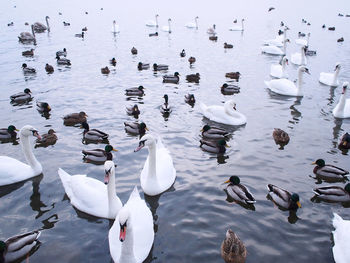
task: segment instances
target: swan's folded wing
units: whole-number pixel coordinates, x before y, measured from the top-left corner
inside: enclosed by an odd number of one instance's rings
[[[34,173],[33,169],[28,165],[13,158],[6,156],[0,156],[0,186],[14,183],[22,181],[31,177],[35,176]]]

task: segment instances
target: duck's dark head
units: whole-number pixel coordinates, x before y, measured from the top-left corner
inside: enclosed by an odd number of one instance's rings
[[[175,76],[177,77],[180,76],[179,72],[175,72],[174,75]]]
[[[86,132],[89,131],[89,124],[85,121],[81,123],[81,127],[85,129]]]
[[[211,129],[212,128],[208,125],[204,125],[202,129],[202,132],[205,132]]]
[[[301,205],[299,199],[300,201],[299,195],[295,193],[294,192],[291,196],[291,200],[297,205],[297,208],[301,208]]]
[[[113,146],[108,144],[108,145],[105,146],[105,152],[110,153],[108,152],[114,151],[118,151],[118,150],[113,148]]]
[[[138,90],[143,91],[144,87],[143,86],[139,86],[138,89]]]
[[[229,147],[224,139],[219,140],[217,143],[218,148],[219,146],[219,151],[220,153],[224,153],[226,151],[226,147]]]
[[[49,135],[56,133],[53,129],[49,129],[48,134],[51,134]]]
[[[85,112],[81,111],[79,114],[80,117],[88,117],[88,116]]]
[[[5,254],[7,249],[6,244],[4,241],[0,241],[0,262],[5,262],[4,254]]]
[[[42,107],[43,107],[45,111],[50,111],[51,109],[51,108],[48,103],[44,102],[42,103]]]
[[[27,88],[24,90],[24,93],[29,94],[31,93],[31,90]]]
[[[228,86],[227,82],[226,84],[225,82],[222,86],[223,88],[227,88]]]
[[[146,134],[145,133],[147,130],[148,132],[148,129],[145,123],[143,122],[142,121],[139,125],[139,131],[140,135]]]
[[[23,63],[22,66],[23,69],[27,67],[27,64],[25,63]]]
[[[315,164],[320,167],[324,167],[325,165],[325,161],[322,159],[317,159],[316,161],[311,164]]]
[[[166,105],[168,102],[168,95],[166,93],[163,97],[165,100]]]
[[[9,130],[7,131],[11,133],[15,131],[20,131],[17,129],[16,128],[14,125],[10,125],[10,127],[9,125],[7,130]]]
[[[347,191],[350,195],[350,183],[349,183],[344,187],[345,191]]]
[[[236,185],[240,184],[240,178],[237,176],[232,176],[228,179],[230,180],[225,181],[225,183],[233,183],[231,184]]]

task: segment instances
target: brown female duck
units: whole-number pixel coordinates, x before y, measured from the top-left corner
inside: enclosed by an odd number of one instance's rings
[[[77,113],[72,113],[67,115],[63,117],[64,121],[64,125],[71,126],[82,123],[82,122],[86,121],[86,117],[88,117],[86,113],[82,111],[83,112]]]

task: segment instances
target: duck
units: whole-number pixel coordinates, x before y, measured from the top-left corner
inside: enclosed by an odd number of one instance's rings
[[[191,56],[188,60],[188,61],[190,64],[190,65],[196,62],[196,58]]]
[[[66,65],[70,66],[71,64],[70,60],[66,58],[61,58],[58,56],[56,56],[57,64],[62,65]]]
[[[283,42],[283,49],[278,48],[280,47],[274,46],[264,46],[261,48],[262,52],[263,53],[271,55],[279,55],[284,56],[286,53],[286,43],[291,41],[289,39],[285,39]]]
[[[224,45],[225,50],[226,49],[230,49],[234,47],[233,46],[232,44],[229,44],[225,42]]]
[[[12,95],[10,96],[11,102],[16,103],[21,103],[29,101],[32,99],[31,92],[31,90],[27,88],[23,90],[25,91],[24,92],[20,92]]]
[[[179,82],[179,75],[181,75],[177,72],[175,72],[174,75],[164,75],[163,78],[163,83],[169,83],[178,84]]]
[[[307,48],[309,47],[306,47],[305,51],[305,55],[308,56],[313,56],[317,55],[317,51],[315,50],[311,50]]]
[[[346,132],[342,137],[338,147],[341,149],[350,149],[350,134]]]
[[[138,86],[140,87],[137,87],[126,89],[126,95],[129,96],[143,96],[144,94],[144,87],[142,86]]]
[[[84,140],[90,141],[101,142],[105,140],[108,140],[109,135],[97,129],[90,129],[89,124],[85,121],[81,123],[81,127],[84,128],[83,136]]]
[[[168,150],[164,146],[160,138],[156,141],[152,134],[146,134],[140,139],[138,147],[133,152],[137,152],[147,145],[149,153],[143,168],[140,176],[141,186],[145,194],[151,196],[155,196],[160,194],[169,189],[173,185],[176,178],[176,170],[173,165],[173,161],[171,156]]]
[[[88,31],[87,27],[86,26],[82,28],[82,31],[86,32],[87,31]]]
[[[83,30],[81,34],[77,33],[79,34],[75,34],[75,37],[82,38],[84,38],[84,32]]]
[[[307,47],[309,46],[309,39],[311,34],[309,32],[307,35],[307,39],[302,39],[300,38],[296,39],[295,42],[298,46],[299,45]],[[299,34],[299,37],[301,36],[305,36],[305,34],[302,34],[304,35]]]
[[[302,46],[301,48],[301,52],[299,53],[293,53],[291,56],[291,62],[296,65],[305,65],[307,64],[307,60],[305,54],[305,46]]]
[[[41,33],[47,30],[49,32],[50,32],[50,28],[48,20],[49,18],[49,16],[46,16],[45,18],[47,27],[43,24],[39,22],[34,23],[34,31],[37,33]]]
[[[333,31],[335,31],[335,27],[328,27],[328,30]]]
[[[218,40],[218,36],[214,35],[210,35],[212,36],[209,36],[209,40],[216,41]]]
[[[145,63],[139,62],[138,65],[138,70],[146,70],[150,68],[150,64],[149,63]]]
[[[145,123],[143,122],[140,123],[136,122],[124,122],[124,124],[126,132],[127,132],[134,135],[140,135],[141,137],[145,134],[148,129]]]
[[[338,86],[339,84],[338,76],[341,68],[341,64],[338,62],[335,67],[334,72],[330,73],[322,72],[320,73],[319,82],[325,85],[331,86],[334,87]]]
[[[285,69],[286,65],[288,65],[288,58],[285,56],[283,56],[281,64],[275,64],[271,65],[270,74],[272,77],[277,78],[288,78],[288,74]]]
[[[133,55],[136,55],[138,52],[136,48],[134,47],[132,47],[131,52]]]
[[[157,27],[157,28],[159,27],[158,23],[158,19],[159,15],[157,13],[155,16],[155,21],[151,20],[150,20],[146,22],[146,26],[151,27]]]
[[[314,162],[311,163],[314,165],[316,165],[314,169],[313,168],[313,173],[317,176],[318,176],[324,179],[342,180],[346,179],[347,174],[349,174],[349,171],[333,165],[328,164],[327,165],[323,159],[318,159]]]
[[[199,83],[200,78],[200,74],[198,73],[194,74],[186,75],[186,79],[188,82],[192,82]]]
[[[236,93],[239,93],[240,91],[240,87],[236,85],[224,83],[221,87],[221,93],[224,95],[232,95]]]
[[[115,186],[116,188],[115,179],[115,168],[116,166],[112,160],[108,160],[104,162],[104,182],[90,177],[87,177],[86,174],[70,175],[61,168],[58,169],[58,174],[59,176],[65,191],[70,200],[71,204],[76,208],[81,211],[96,217],[111,219],[115,219],[122,207],[122,203],[116,193]]]
[[[82,111],[78,113],[72,113],[67,115],[63,117],[64,123],[64,125],[70,126],[78,124],[80,124],[85,121],[86,121],[86,117],[88,117],[86,113]]]
[[[230,125],[237,126],[246,124],[247,120],[245,116],[241,113],[236,110],[236,104],[233,100],[229,100],[225,102],[224,106],[219,105],[215,105],[207,106],[203,103],[200,104],[201,109],[204,116],[209,119],[216,122],[225,124]]]
[[[168,96],[166,93],[163,97],[165,101],[162,105],[161,104],[160,110],[162,114],[170,114],[172,111],[172,107],[169,106],[168,101]]]
[[[26,63],[23,63],[22,65],[23,73],[26,74],[32,74],[36,73],[36,70],[34,68],[30,67],[28,67]]]
[[[230,73],[226,73],[225,76],[227,78],[235,79],[237,82],[239,79],[241,74],[239,73],[241,72],[228,72]]]
[[[235,25],[229,28],[229,31],[244,31],[244,21],[246,20],[242,19],[241,20],[241,26]]]
[[[34,56],[34,49],[30,49],[30,50],[23,51],[22,54],[24,56]]]
[[[14,26],[14,22],[11,22],[6,25],[8,26]]]
[[[8,128],[0,128],[0,140],[12,140],[17,138],[17,134],[16,131],[20,131],[13,125],[9,125]]]
[[[48,64],[49,63],[46,63],[45,68],[46,72],[49,74],[53,73],[54,71],[54,70],[53,66]]]
[[[154,63],[153,66],[153,70],[156,71],[168,70],[169,66],[164,64],[158,64]]]
[[[171,29],[171,21],[172,21],[169,17],[168,21],[168,25],[167,26],[163,26],[162,29],[162,31],[170,33],[172,32]]]
[[[118,151],[117,149],[113,148],[113,146],[109,144],[105,146],[104,150],[102,149],[96,149],[86,150],[82,150],[84,160],[87,162],[103,163],[108,160],[112,160],[113,158],[111,151]]]
[[[197,21],[199,18],[197,15],[194,19],[195,22],[190,22],[185,25],[185,27],[192,29],[194,29],[192,28],[198,29],[198,21]]]
[[[22,150],[28,163],[28,165],[15,159],[7,156],[0,156],[0,174],[2,175],[0,178],[0,186],[7,185],[19,182],[33,177],[42,174],[42,166],[35,157],[32,151],[32,147],[28,136],[33,136],[39,138],[41,138],[37,130],[33,126],[29,125],[24,125],[21,129],[19,133],[20,143],[22,147]]]
[[[35,148],[40,147],[46,147],[50,145],[54,145],[58,139],[55,133],[56,133],[53,129],[49,129],[47,133],[43,134],[42,134],[40,139],[38,138],[36,139],[36,143]]]
[[[39,247],[41,243],[38,239],[42,233],[37,230],[18,235],[11,237],[4,241],[0,241],[0,262],[14,262],[14,261],[18,262],[23,261],[27,256],[27,261],[29,261],[28,258],[31,253],[36,251]]]
[[[154,32],[156,33],[151,33],[150,32],[149,37],[158,36],[158,32]]]
[[[200,140],[200,146],[203,150],[211,153],[222,154],[226,152],[226,148],[229,147],[224,139],[221,139],[216,141],[210,140],[204,138]]]
[[[332,112],[333,116],[337,118],[350,118],[350,99],[346,99],[346,94],[349,83],[347,81],[343,83],[343,90],[340,98],[338,103]]]
[[[337,38],[337,42],[344,42],[344,38],[342,37],[338,39]]]
[[[66,57],[67,56],[67,52],[66,48],[63,48],[63,50],[60,50],[56,52],[56,57],[59,56],[59,57],[63,56]]]
[[[324,201],[335,202],[350,202],[350,183],[346,184],[344,188],[343,188],[339,186],[333,186],[321,187],[313,189],[314,194],[316,195],[317,199],[320,199]]]
[[[63,21],[64,26],[70,26],[70,23],[68,22]]]
[[[183,48],[182,51],[180,53],[180,57],[185,57],[186,55],[185,51]]]
[[[278,206],[288,210],[296,210],[301,207],[301,205],[299,199],[299,195],[295,193],[292,194],[288,191],[272,184],[267,185],[269,193],[268,194],[271,198],[274,203],[278,205]]]
[[[40,113],[48,113],[52,110],[51,109],[50,105],[46,102],[41,102],[37,101],[36,103],[37,109]]]
[[[299,66],[298,71],[298,76],[297,83],[296,85],[293,81],[286,79],[275,79],[268,81],[264,81],[264,82],[268,89],[275,93],[282,95],[289,96],[294,96],[301,97],[303,96],[302,85],[302,77],[303,73],[305,73],[310,74],[308,69],[304,66]]]
[[[284,131],[283,130],[278,128],[274,128],[273,134],[273,138],[274,138],[276,144],[280,144],[284,145],[288,144],[290,139],[288,133]]]
[[[185,97],[185,102],[191,105],[193,105],[195,103],[195,99],[194,94],[186,94]]]
[[[225,239],[223,241],[221,245],[221,255],[225,262],[228,263],[245,263],[247,255],[247,251],[244,245],[244,244],[236,234],[230,229],[228,229],[226,233]]]
[[[101,73],[104,74],[109,74],[110,72],[109,68],[108,67],[107,65],[106,67],[102,68],[101,69]]]
[[[239,202],[245,203],[248,204],[252,204],[256,203],[256,201],[251,193],[250,193],[248,188],[244,185],[240,183],[240,178],[237,176],[231,176],[228,180],[223,183],[228,183],[226,190],[229,196],[235,200]]]
[[[224,129],[218,127],[212,126],[205,124],[201,130],[203,139],[216,140],[226,140],[229,135],[229,133]]]
[[[290,29],[287,27],[285,27],[283,31],[281,30],[278,31],[278,35],[273,39],[267,40],[264,41],[263,44],[269,46],[283,47],[283,44],[284,42],[287,38],[287,31]]]
[[[140,111],[137,104],[134,104],[134,105],[130,107],[126,107],[126,111],[128,115],[132,115],[136,117],[140,114]]]
[[[207,33],[213,35],[217,34],[216,33],[215,29],[216,31],[216,26],[214,23],[213,26],[207,29]]]
[[[114,66],[116,66],[117,62],[115,58],[114,57],[110,60],[110,64]]]
[[[336,230],[332,231],[333,235],[333,239],[334,245],[332,249],[334,261],[337,263],[345,263],[347,262],[350,255],[348,248],[349,240],[350,242],[349,237],[350,221],[342,219],[338,214],[334,213],[333,214],[333,218],[332,222],[335,229]]]
[[[120,29],[118,23],[117,25],[116,20],[113,20],[113,32],[112,30],[113,34],[120,33]]]
[[[136,186],[135,187],[128,200],[120,210],[118,214],[115,218],[114,222],[108,233],[109,247],[111,256],[114,262],[127,262],[142,263],[149,255],[153,245],[154,239],[154,233],[153,216],[145,201],[141,199],[140,195]]]

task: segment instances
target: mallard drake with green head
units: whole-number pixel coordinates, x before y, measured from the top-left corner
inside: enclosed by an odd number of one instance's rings
[[[350,149],[350,137],[349,133],[346,132],[342,137],[338,147],[341,149]]]
[[[11,102],[20,103],[26,102],[31,100],[32,98],[30,89],[27,88],[23,91],[25,92],[20,92],[15,94],[11,96],[10,95]]]
[[[180,53],[180,57],[185,57],[186,55],[184,48]]]
[[[214,141],[205,139],[201,139],[200,142],[200,147],[204,150],[208,152],[215,153],[225,153],[226,151],[226,147],[229,147],[226,142],[226,141],[222,139],[217,141]]]
[[[174,75],[164,75],[163,78],[163,83],[169,83],[178,84],[179,82],[179,78],[180,74],[177,72],[175,72]]]
[[[138,86],[140,87],[137,87],[126,89],[126,95],[129,96],[143,96],[144,94],[144,87],[142,86]]]
[[[64,121],[64,125],[70,126],[78,124],[80,124],[85,121],[86,121],[86,117],[88,117],[86,113],[82,111],[83,112],[76,113],[72,113],[67,115],[63,117]]]
[[[149,63],[145,63],[139,62],[138,65],[138,70],[146,70],[150,68],[150,64]]]
[[[85,121],[83,121],[81,127],[84,128],[83,137],[85,140],[90,141],[101,142],[105,140],[108,140],[109,135],[97,129],[91,129],[89,128],[89,124]]]
[[[13,125],[9,125],[8,128],[1,128],[0,131],[0,140],[5,140],[16,139],[17,135],[16,131],[20,131]]]
[[[134,135],[140,135],[142,137],[148,130],[145,123],[143,122],[140,123],[136,122],[124,122],[126,132],[127,132]]]
[[[51,108],[47,102],[36,102],[37,110],[41,113],[49,113],[51,110]]]
[[[164,64],[158,64],[154,63],[153,66],[153,70],[156,71],[163,71],[168,70],[169,66]]]
[[[248,204],[252,204],[256,203],[256,201],[253,196],[249,191],[247,187],[244,185],[240,183],[240,178],[237,176],[231,176],[228,180],[223,183],[229,183],[226,188],[228,195],[236,201]]]
[[[225,141],[229,135],[229,133],[225,130],[221,128],[216,127],[207,125],[204,125],[201,131],[202,133],[202,137],[206,139],[211,139],[220,140],[224,139]]]
[[[200,74],[198,73],[194,74],[191,74],[186,76],[186,80],[189,82],[192,82],[199,83],[200,78]]]
[[[60,56],[56,56],[57,64],[62,65],[66,65],[70,66],[71,65],[71,61],[69,59],[65,58],[61,58]]]
[[[67,52],[66,48],[63,48],[63,50],[60,50],[56,52],[56,56],[57,56],[61,57],[62,56],[66,57],[67,56]]]
[[[54,145],[56,143],[57,139],[57,137],[54,130],[53,129],[49,129],[48,133],[44,134],[41,135],[41,138],[36,139],[36,143],[35,148],[40,147],[46,147],[50,145]]]
[[[132,116],[137,117],[140,113],[140,111],[137,104],[134,105],[130,107],[126,107],[126,111],[128,115],[134,115]]]
[[[195,99],[194,94],[186,94],[185,97],[185,102],[191,105],[194,105],[195,101]]]
[[[313,189],[313,191],[318,199],[321,199],[325,201],[338,202],[350,202],[350,183],[349,183],[343,188],[338,186],[334,186],[322,187]]]
[[[333,165],[328,164],[327,165],[323,159],[319,159],[314,162],[311,164],[316,165],[314,169],[313,168],[313,173],[320,177],[322,179],[338,180],[342,180],[346,179],[346,175],[349,174],[349,171],[343,169]]]
[[[114,57],[110,60],[110,64],[114,66],[116,66],[117,62],[115,58]]]
[[[270,184],[267,185],[269,193],[268,194],[271,198],[274,203],[280,207],[284,209],[291,210],[296,210],[301,207],[301,205],[299,199],[299,195],[295,193],[292,194],[286,190],[274,185]]]
[[[34,68],[30,67],[28,67],[26,63],[23,63],[22,65],[23,73],[26,74],[32,74],[36,73],[36,70]]]
[[[221,87],[221,91],[223,95],[232,95],[236,93],[239,93],[240,91],[240,87],[236,85],[224,83]]]
[[[237,235],[230,229],[228,229],[226,233],[225,239],[223,241],[221,245],[221,255],[225,262],[228,263],[244,263],[246,260],[247,255],[247,251],[243,243]]]
[[[172,107],[169,105],[168,100],[168,96],[166,93],[163,97],[165,101],[161,106],[160,110],[162,114],[170,114],[172,111]]]
[[[84,160],[88,162],[90,161],[98,163],[103,163],[107,160],[112,160],[113,158],[111,151],[118,151],[112,147],[114,146],[108,144],[108,145],[105,146],[104,150],[102,149],[83,150],[82,151],[82,152],[84,156]]]

